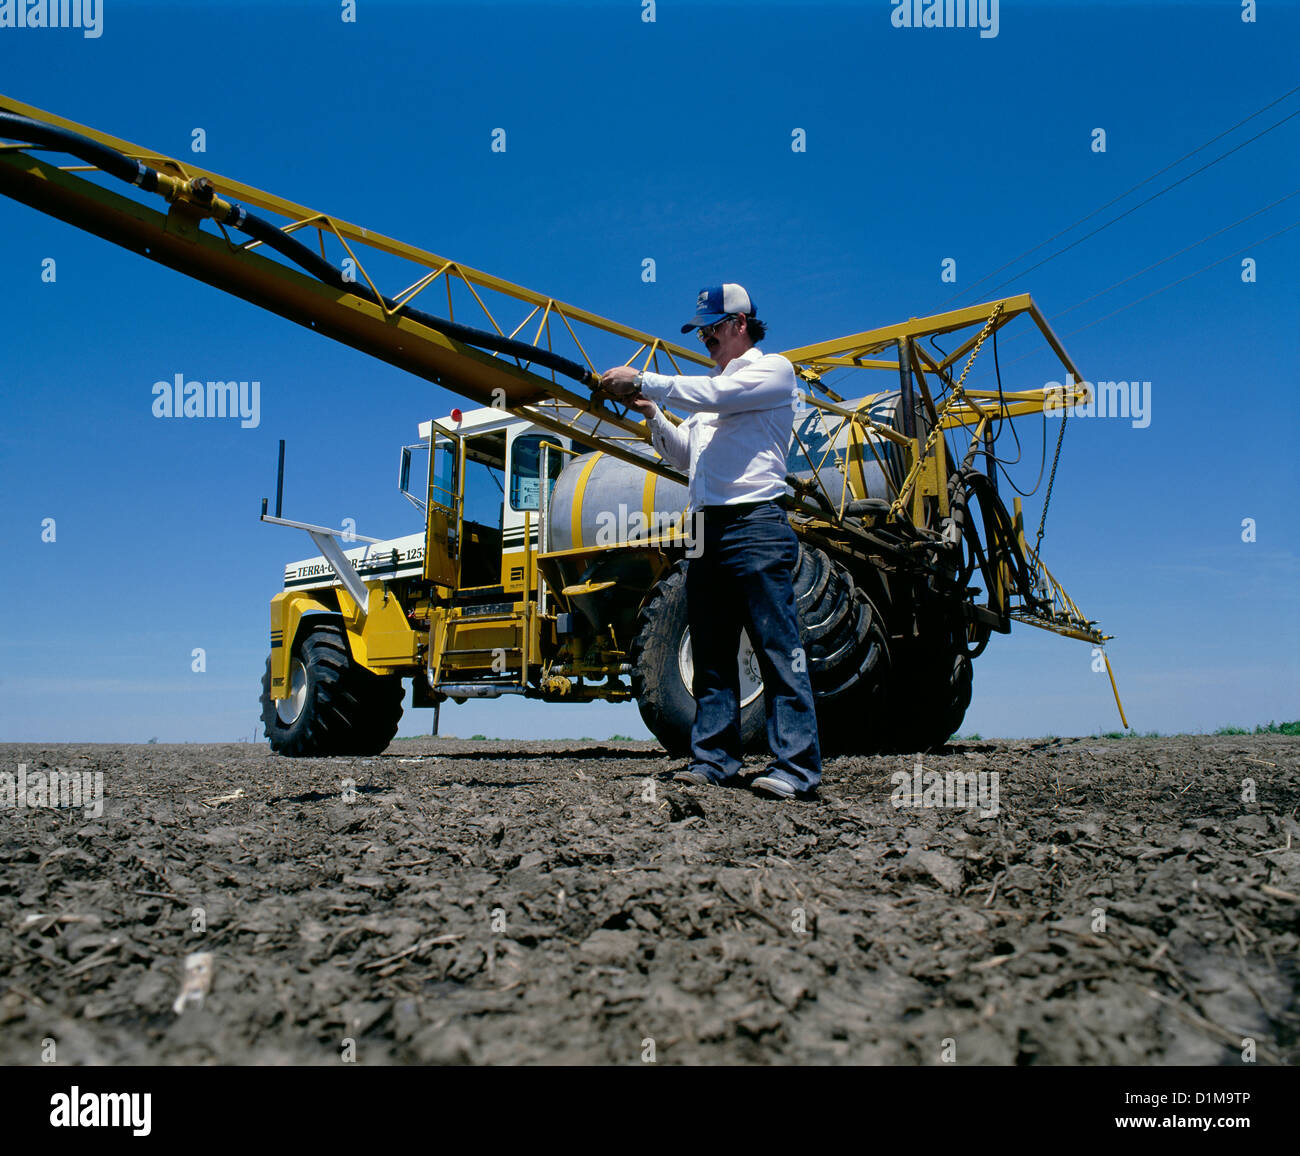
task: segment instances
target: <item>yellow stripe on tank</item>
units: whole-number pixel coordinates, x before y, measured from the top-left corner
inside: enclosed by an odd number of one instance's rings
[[[656,534],[658,530],[653,517],[655,498],[655,491],[659,476],[650,471],[646,471],[643,486],[642,511],[644,515],[648,534]]]
[[[582,538],[582,517],[584,493],[590,476],[598,460],[603,454],[598,451],[589,460],[583,468],[576,483],[573,499],[573,507],[571,513],[571,547],[579,547],[584,545]]]

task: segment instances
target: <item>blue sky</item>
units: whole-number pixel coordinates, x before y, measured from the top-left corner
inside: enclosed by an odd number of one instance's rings
[[[1271,0],[1248,25],[1236,4],[1001,4],[996,38],[968,29],[894,29],[888,0],[829,5],[659,3],[649,24],[637,0],[603,4],[359,4],[353,25],[333,2],[150,6],[105,0],[102,34],[0,27],[0,92],[165,153],[187,153],[195,126],[207,131],[202,166],[656,333],[675,336],[701,284],[740,280],[771,324],[768,348],[787,348],[985,298],[1000,281],[1087,230],[1074,231],[967,296],[964,288],[1294,87],[1300,10]],[[0,640],[0,740],[213,741],[253,737],[270,599],[286,561],[315,553],[305,535],[258,524],[258,500],[273,491],[276,439],[289,440],[286,513],[385,537],[416,531],[418,515],[395,490],[397,449],[457,397],[8,200],[0,200],[0,467],[6,625]],[[1300,187],[1299,116],[999,292],[1031,291],[1062,336],[1243,246],[1258,280],[1243,284],[1239,256],[1065,340],[1088,378],[1151,381],[1151,423],[1071,418],[1044,542],[1045,561],[1106,632],[1130,720],[1138,730],[1196,730],[1300,716],[1300,572],[1295,545],[1298,230],[1260,241],[1300,218],[1299,196],[1069,314],[1075,303]],[[990,735],[1086,734],[1118,727],[1110,690],[1084,645],[1020,626],[976,662],[975,698],[962,730]],[[566,708],[506,700],[445,709],[443,733],[564,737],[647,734],[633,705]],[[175,375],[261,380],[261,424],[152,418],[152,384]],[[1300,108],[1298,93],[1097,217],[1092,227]],[[1051,358],[1027,340],[1002,346],[1006,384],[1036,388],[1056,376]],[[1012,475],[1026,489],[1037,474],[1043,430],[1024,421],[1025,461]],[[401,733],[425,732],[432,716],[408,710]],[[943,259],[957,261],[957,284],[940,283]],[[506,153],[489,149],[494,127],[507,128]],[[43,259],[57,260],[57,282],[41,283]],[[657,281],[641,281],[642,258],[656,260]],[[206,650],[206,672],[191,672],[193,648]],[[791,151],[793,129],[806,130],[807,152]],[[58,540],[41,542],[42,520],[52,516]],[[1242,519],[1255,519],[1257,541],[1242,542]],[[1025,504],[1036,529],[1043,490]],[[1106,152],[1090,148],[1096,127],[1106,129]]]

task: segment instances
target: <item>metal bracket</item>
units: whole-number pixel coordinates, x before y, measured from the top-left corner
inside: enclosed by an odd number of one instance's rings
[[[317,525],[281,518],[283,492],[285,443],[282,439],[279,444],[275,516],[267,513],[268,500],[263,498],[260,520],[266,523],[300,529],[308,533],[340,582],[356,604],[362,618],[367,614],[369,592],[337,541],[337,537],[378,545],[382,540]]]
[[[362,617],[368,613],[368,603],[369,591],[346,557],[334,536],[330,533],[308,530],[309,534],[329,563],[344,587],[354,600]]]

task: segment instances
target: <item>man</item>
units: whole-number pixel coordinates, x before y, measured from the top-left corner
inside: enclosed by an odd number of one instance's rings
[[[745,627],[759,661],[763,682],[771,765],[750,787],[767,796],[785,799],[814,792],[820,780],[820,757],[814,699],[801,646],[792,583],[799,544],[784,512],[773,500],[785,493],[786,460],[797,393],[792,365],[778,354],[764,354],[755,344],[767,332],[745,290],[737,284],[701,289],[693,318],[681,327],[683,334],[697,328],[719,372],[705,376],[658,375],[621,365],[602,374],[601,386],[614,397],[626,398],[647,416],[653,445],[668,463],[689,473],[688,504],[703,542],[701,555],[688,561],[686,579],[697,710],[691,734],[691,764],[675,778],[702,785],[728,783],[742,770],[738,657],[740,632]],[[675,428],[658,409],[657,400],[691,413]]]

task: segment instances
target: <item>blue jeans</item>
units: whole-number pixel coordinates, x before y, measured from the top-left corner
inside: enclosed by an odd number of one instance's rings
[[[707,507],[703,512],[702,553],[687,563],[686,587],[693,656],[696,714],[691,735],[692,765],[718,781],[734,776],[742,767],[738,654],[740,632],[744,627],[755,650],[763,680],[768,743],[773,758],[767,770],[799,790],[812,790],[820,781],[821,767],[814,699],[799,633],[792,581],[799,545],[784,512],[772,502],[733,507]]]

